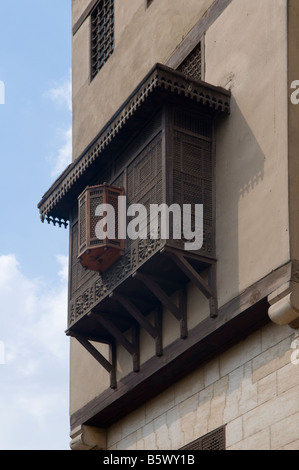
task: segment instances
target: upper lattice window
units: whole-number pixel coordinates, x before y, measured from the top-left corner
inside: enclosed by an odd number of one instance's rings
[[[114,0],[100,0],[96,5],[91,14],[91,80],[93,79],[111,55],[114,49]]]
[[[191,77],[197,80],[201,80],[202,78],[202,56],[201,43],[199,43],[195,48],[187,57],[183,62],[178,68],[178,70],[182,72],[186,75]]]

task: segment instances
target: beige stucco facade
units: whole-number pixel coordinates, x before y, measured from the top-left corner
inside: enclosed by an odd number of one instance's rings
[[[204,51],[204,81],[231,90],[231,112],[228,118],[217,120],[215,128],[216,142],[216,234],[218,303],[221,308],[292,259],[298,259],[298,202],[296,184],[299,175],[297,152],[298,134],[296,126],[299,111],[291,107],[289,97],[289,74],[291,68],[292,80],[298,79],[295,59],[298,54],[298,23],[289,21],[290,7],[295,17],[299,12],[294,3],[286,0],[232,0],[205,32],[203,37]],[[270,323],[207,363],[100,434],[91,439],[95,446],[111,449],[177,449],[221,425],[226,425],[227,449],[299,449],[299,363],[291,361],[296,330],[285,324],[281,326]],[[115,0],[115,50],[94,80],[90,81],[89,51],[90,17],[86,18],[73,37],[73,158],[77,159],[155,63],[167,64],[179,45],[212,5],[214,0],[155,0],[147,10],[144,0]],[[71,338],[70,414],[75,413],[109,387],[109,376],[79,343]],[[191,285],[188,289],[187,325],[190,329],[209,316],[208,301]],[[178,322],[164,309],[163,334],[164,346],[170,345],[178,336]],[[117,379],[125,377],[131,371],[131,357],[122,346],[118,346]],[[141,366],[154,354],[154,345],[147,333],[141,330]],[[74,26],[91,2],[87,0],[72,0]],[[278,283],[270,300],[281,298],[292,289],[293,281]],[[108,359],[108,346],[96,346]],[[252,304],[263,294],[257,287]],[[293,296],[298,309],[297,297]]]

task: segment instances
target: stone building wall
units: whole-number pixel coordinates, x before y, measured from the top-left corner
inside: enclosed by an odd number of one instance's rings
[[[291,348],[294,338],[294,330],[288,327],[280,327],[270,323],[262,329],[256,332],[221,355],[206,364],[111,427],[107,435],[107,446],[109,450],[176,450],[222,425],[226,425],[226,450],[292,450],[299,448],[299,364],[295,365],[291,361],[291,355],[295,350]]]

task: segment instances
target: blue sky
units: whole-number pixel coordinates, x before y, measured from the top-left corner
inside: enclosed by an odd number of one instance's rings
[[[37,205],[42,196],[71,159],[71,0],[16,0],[8,2],[0,0],[0,82],[5,85],[5,103],[0,105],[0,212],[1,216],[0,249],[0,450],[10,450],[69,449],[69,362],[69,342],[64,333],[66,327],[68,230],[40,223]]]

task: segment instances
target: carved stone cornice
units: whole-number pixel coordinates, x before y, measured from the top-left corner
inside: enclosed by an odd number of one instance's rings
[[[70,435],[71,439],[70,446],[71,450],[106,450],[107,446],[107,436],[106,430],[91,426],[80,425],[72,431]]]
[[[140,122],[147,119],[150,111],[161,103],[161,98],[169,96],[191,100],[209,112],[230,114],[230,92],[220,87],[216,87],[205,82],[193,80],[182,73],[160,64],[156,64],[146,76],[135,90],[110,120],[94,140],[77,160],[71,163],[45,194],[38,205],[42,221],[54,222],[64,226],[69,218],[70,201],[84,189],[88,180],[88,172],[112,143],[117,143],[118,136],[138,114],[138,126]],[[145,105],[147,112],[138,113]]]
[[[268,301],[270,305],[268,313],[271,321],[280,326],[287,325],[294,329],[299,329],[299,264],[296,260],[292,262],[292,268],[290,281],[283,285],[268,296]]]

